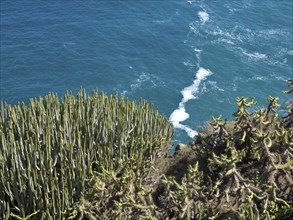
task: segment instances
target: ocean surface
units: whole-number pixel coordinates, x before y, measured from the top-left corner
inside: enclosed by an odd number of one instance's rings
[[[255,109],[265,106],[268,95],[280,97],[279,103],[284,104],[290,97],[281,93],[288,88],[284,80],[293,78],[293,0],[227,0],[217,1],[179,0],[111,1],[107,0],[93,1],[37,1],[33,0],[19,1],[2,1],[1,3],[1,60],[0,99],[12,105],[22,101],[27,102],[31,98],[45,95],[50,92],[57,92],[61,98],[68,89],[76,94],[81,86],[89,92],[96,88],[109,94],[116,93],[137,101],[141,97],[154,103],[160,112],[169,118],[175,128],[174,143],[190,141],[211,117],[220,115],[231,120],[236,109],[235,99],[240,96],[255,97],[258,103]],[[279,112],[285,111],[284,106]]]

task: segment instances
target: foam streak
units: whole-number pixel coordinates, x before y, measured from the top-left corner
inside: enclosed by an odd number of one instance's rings
[[[171,115],[170,116],[169,121],[173,124],[174,128],[185,130],[188,135],[192,138],[198,134],[196,131],[185,125],[181,124],[181,122],[182,122],[189,118],[189,114],[186,112],[185,105],[189,100],[196,99],[196,93],[198,92],[201,81],[205,79],[208,76],[212,74],[213,73],[209,70],[200,67],[196,74],[196,78],[193,82],[193,84],[189,86],[184,88],[181,92],[181,93],[183,97],[177,109],[173,111]]]

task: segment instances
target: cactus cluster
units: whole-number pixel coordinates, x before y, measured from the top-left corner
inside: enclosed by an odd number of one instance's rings
[[[106,171],[99,173],[95,173],[86,183],[89,189],[81,200],[68,210],[65,216],[68,219],[90,219],[94,220],[99,219],[132,219],[135,217],[139,217],[139,219],[150,219],[154,216],[157,216],[152,197],[152,189],[143,186],[144,178],[140,175],[132,167],[138,165],[139,162],[135,160],[122,164],[123,169],[125,169],[122,176],[121,170],[117,172],[113,171]]]
[[[200,133],[190,149],[186,148],[177,154],[172,158],[159,156],[168,150],[173,137],[173,127],[164,116],[160,116],[154,106],[142,100],[137,104],[122,97],[103,94],[94,91],[90,97],[81,89],[76,97],[68,92],[61,101],[56,94],[50,94],[44,98],[32,99],[27,107],[24,103],[13,106],[2,103],[0,117],[0,218],[7,219],[82,219],[86,220],[125,219],[244,219],[293,219],[293,129],[292,100],[288,106],[288,114],[282,117],[278,117],[279,99],[269,96],[267,107],[253,112],[249,109],[257,103],[253,98],[249,100],[245,97],[238,98],[234,121],[229,122],[219,117],[213,117],[207,129]],[[291,90],[285,93],[293,94]],[[293,80],[289,82],[291,88]]]
[[[101,186],[114,176],[109,174],[116,173],[126,180],[118,183],[116,178],[111,180],[118,184],[115,189],[116,190],[125,185],[129,176],[143,178],[147,175],[156,157],[156,153],[172,141],[173,128],[164,116],[160,116],[154,106],[141,99],[139,103],[129,100],[117,95],[108,96],[104,93],[93,91],[91,96],[87,95],[81,88],[76,97],[68,92],[61,101],[56,94],[51,93],[43,98],[31,99],[28,106],[23,103],[13,106],[1,102],[0,120],[0,218],[7,219],[62,219],[69,215],[71,208],[75,207],[94,189]],[[95,176],[104,176],[101,179]]]
[[[251,113],[248,109],[257,103],[253,98],[249,101],[245,96],[237,99],[238,110],[234,114],[235,120],[229,123],[220,117],[211,119],[209,132],[201,133],[196,142],[197,162],[195,166],[190,166],[188,171],[180,182],[176,181],[173,177],[164,178],[163,182],[166,188],[163,203],[169,212],[168,216],[173,216],[178,219],[293,219],[293,127],[289,125],[292,120],[292,109],[289,108],[288,114],[284,119],[280,119],[276,110],[280,106],[277,102],[278,98],[269,96],[267,107]]]

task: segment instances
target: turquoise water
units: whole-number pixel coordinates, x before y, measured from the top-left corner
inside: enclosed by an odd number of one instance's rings
[[[85,1],[28,1],[1,1],[1,100],[13,104],[46,94],[51,91],[56,92],[62,97],[68,89],[76,93],[82,85],[89,92],[97,87],[107,93],[117,93],[136,100],[142,97],[154,103],[162,114],[166,115],[175,126],[175,142],[188,142],[212,115],[217,116],[221,114],[230,120],[235,109],[235,99],[239,96],[254,96],[258,101],[258,107],[265,105],[267,95],[278,96],[282,105],[289,97],[281,93],[287,86],[283,80],[293,77],[293,17],[293,4],[291,0],[268,0],[180,1]]]

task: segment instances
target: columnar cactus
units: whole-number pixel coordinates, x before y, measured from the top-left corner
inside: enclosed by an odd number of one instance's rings
[[[143,178],[147,173],[155,159],[156,153],[172,140],[173,130],[172,126],[165,117],[159,115],[153,105],[142,100],[137,104],[133,101],[126,100],[122,97],[103,94],[94,91],[90,97],[81,89],[75,98],[71,93],[67,93],[61,102],[56,94],[52,93],[43,98],[31,99],[28,106],[23,103],[13,106],[2,103],[0,114],[0,200],[1,204],[0,216],[6,219],[14,216],[23,217],[32,216],[39,219],[62,219],[65,210],[75,203],[79,201],[86,191],[86,182],[91,176],[91,170],[98,172],[115,172],[121,169],[121,164],[131,160],[137,161],[135,167],[130,167]]]

